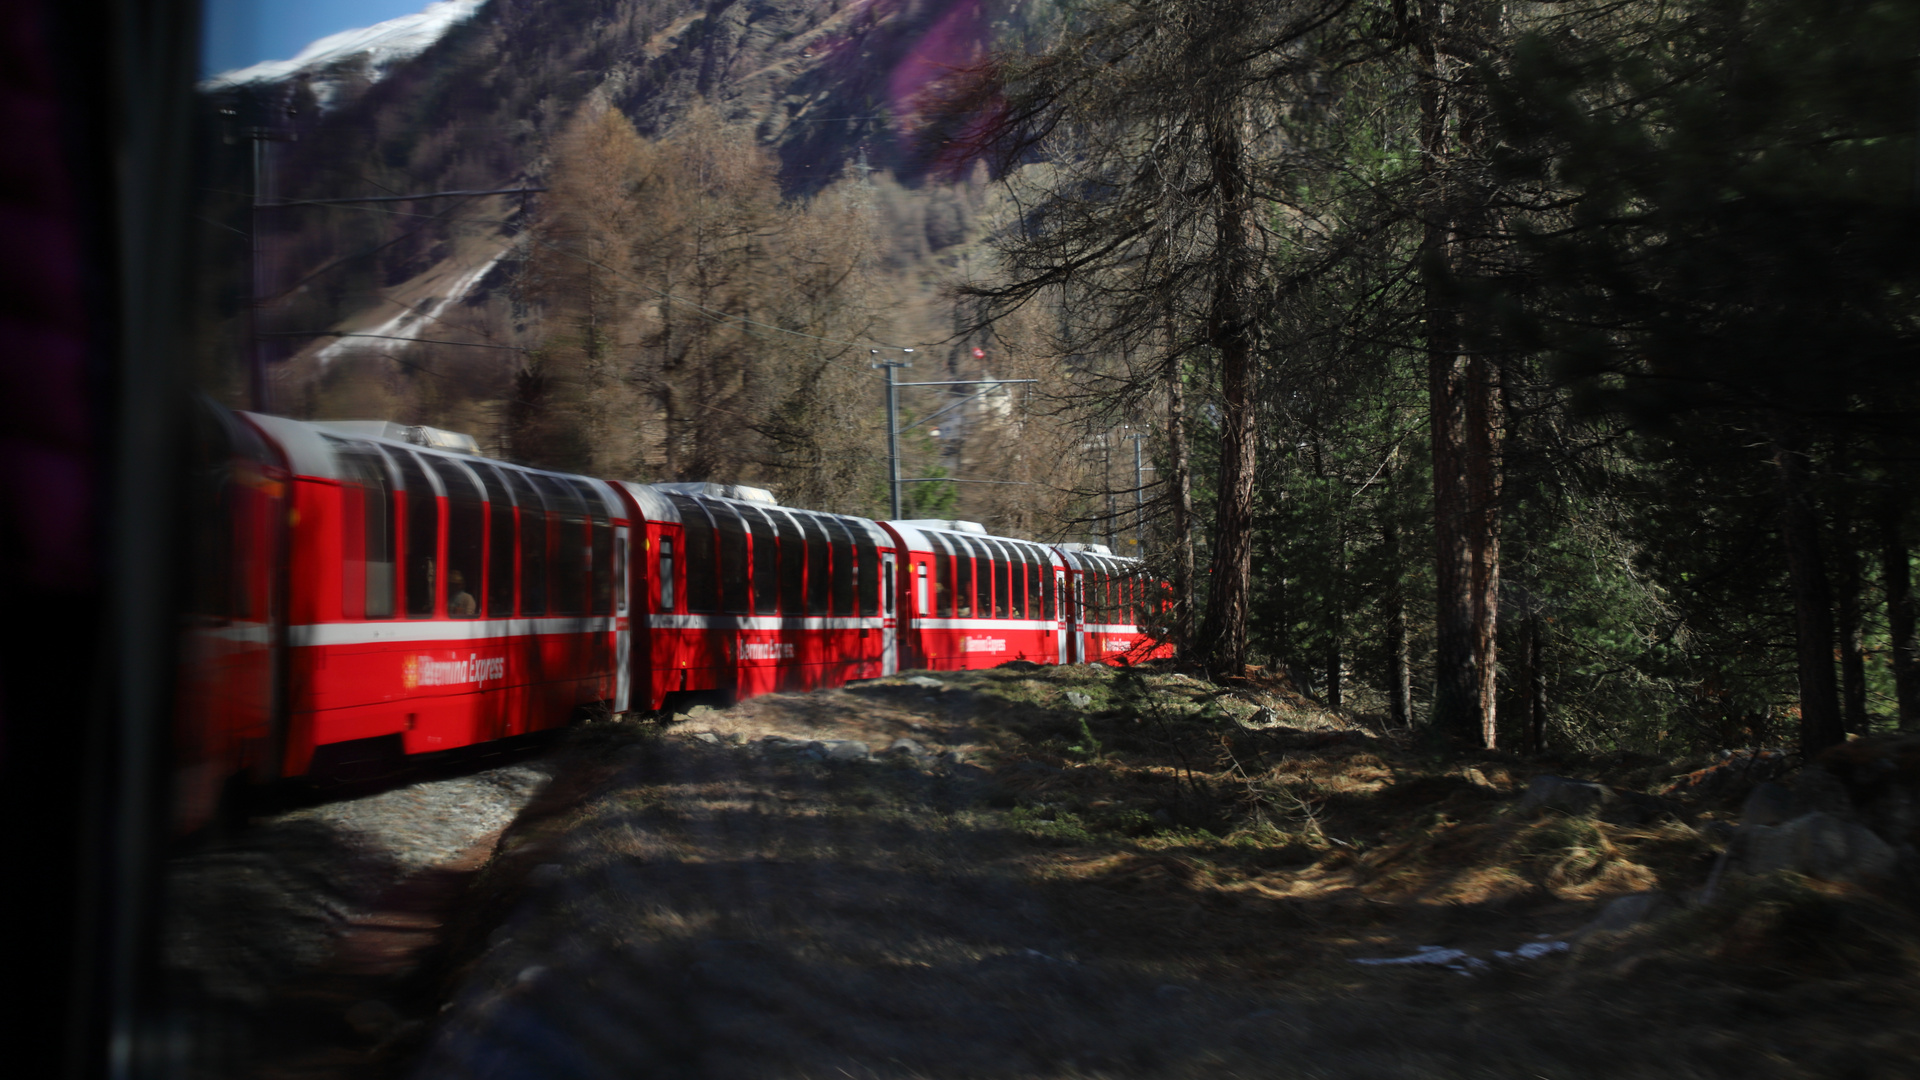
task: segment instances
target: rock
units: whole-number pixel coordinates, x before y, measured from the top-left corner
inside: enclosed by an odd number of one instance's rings
[[[895,740],[883,753],[890,756],[906,756],[918,760],[928,757],[928,751],[920,744],[912,739],[903,737]]]
[[[1537,816],[1548,809],[1576,816],[1591,813],[1614,801],[1614,793],[1604,785],[1550,775],[1540,775],[1529,779],[1528,788],[1519,805],[1520,813]]]
[[[1794,797],[1792,791],[1779,783],[1765,781],[1755,785],[1745,801],[1741,814],[1741,825],[1773,826],[1791,820]]]
[[[1603,909],[1598,916],[1577,932],[1579,937],[1592,933],[1625,930],[1671,910],[1675,905],[1671,898],[1661,892],[1642,892],[1616,898]]]
[[[709,717],[717,714],[718,710],[706,705],[695,705],[679,715],[682,720],[689,721]]]
[[[1084,710],[1092,704],[1091,696],[1082,692],[1069,690],[1064,696],[1071,707]]]
[[[922,675],[915,675],[903,680],[907,685],[934,690],[944,689],[946,684],[938,679]]]
[[[1899,850],[1920,849],[1920,733],[1856,738],[1825,750],[1795,783],[1796,803],[1805,798],[1809,809],[1829,809],[1862,822]],[[1803,787],[1811,789],[1806,797],[1800,793]]]
[[[1899,853],[1867,827],[1827,812],[1808,813],[1781,824],[1743,826],[1736,835],[1729,851],[1729,869],[1753,875],[1785,870],[1829,880],[1854,882],[1882,877],[1893,871]]]
[[[827,760],[842,761],[866,760],[872,756],[868,743],[852,740],[823,740],[812,744]]]
[[[747,741],[746,737],[743,733],[735,732],[730,732],[721,735],[720,738],[723,743],[732,746],[743,746]]]
[[[692,738],[701,742],[712,745],[720,745],[721,741],[720,737],[716,734],[712,732],[699,732],[693,734]]]
[[[1464,771],[1464,778],[1475,787],[1491,791],[1499,791],[1498,787],[1489,780],[1478,768],[1470,767]]]

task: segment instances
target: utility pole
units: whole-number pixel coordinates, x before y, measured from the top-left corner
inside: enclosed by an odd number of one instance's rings
[[[886,381],[886,419],[889,461],[891,518],[896,520],[902,517],[899,459],[897,440],[898,433],[896,368],[912,367],[911,361],[882,361],[878,359],[879,350],[873,348],[869,354],[875,358],[872,362],[872,367],[884,369]],[[903,353],[911,354],[913,350],[904,348]]]
[[[953,478],[917,478],[904,480],[900,477],[897,437],[902,430],[897,419],[897,387],[953,386],[982,386],[980,390],[929,415],[909,426],[918,426],[983,395],[1002,385],[1038,383],[1038,379],[987,379],[896,382],[894,368],[911,367],[911,361],[879,361],[879,349],[870,349],[870,355],[876,357],[869,366],[886,369],[886,393],[891,512],[892,518],[899,519],[902,514],[900,488],[901,483],[945,481],[952,482],[996,483],[1000,481],[970,481]],[[911,354],[914,350],[901,348],[902,353]]]
[[[1134,487],[1136,556],[1144,552],[1144,529],[1143,462],[1141,441],[1147,437],[1146,432],[1136,432],[1122,436],[1133,443],[1135,482]]]
[[[244,137],[252,143],[249,229],[249,330],[247,372],[250,410],[263,413],[270,411],[271,396],[267,378],[266,352],[267,346],[262,333],[263,307],[267,300],[267,271],[262,256],[261,227],[261,211],[270,205],[268,189],[273,186],[266,143],[294,141],[292,136],[277,133],[263,125],[247,128]]]

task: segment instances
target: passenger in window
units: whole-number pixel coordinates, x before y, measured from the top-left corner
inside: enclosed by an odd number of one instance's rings
[[[463,573],[457,569],[450,572],[449,577],[450,594],[448,601],[448,613],[450,617],[461,618],[472,617],[477,614],[477,602],[474,596],[465,590]]]

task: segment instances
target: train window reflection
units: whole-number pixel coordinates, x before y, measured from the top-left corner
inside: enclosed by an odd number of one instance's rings
[[[955,609],[957,617],[970,617],[973,613],[973,606],[975,595],[972,570],[972,551],[958,538],[953,538],[955,581]]]
[[[855,596],[856,592],[855,563],[851,536],[839,519],[823,518],[822,523],[831,536],[832,565],[831,570],[833,613],[841,618],[856,615]]]
[[[941,551],[934,554],[933,559],[935,570],[935,609],[937,614],[952,618],[954,593],[953,582],[953,563],[950,555]]]
[[[489,546],[486,590],[486,614],[492,617],[511,617],[514,613],[515,571],[515,540],[514,509],[504,481],[495,466],[475,462],[475,470],[480,475],[489,503]]]
[[[439,586],[437,564],[439,537],[439,513],[438,500],[424,470],[410,451],[382,448],[398,467],[403,481],[406,510],[404,544],[404,595],[407,615],[428,618],[436,613]]]
[[[806,613],[813,616],[826,616],[830,614],[831,604],[830,545],[826,534],[818,519],[809,515],[796,515],[806,539]]]
[[[718,611],[719,584],[716,576],[715,547],[713,527],[704,506],[689,497],[669,493],[669,498],[679,510],[685,533],[685,548],[683,554],[686,578],[686,598],[689,611],[695,613],[712,613]]]
[[[849,520],[843,523],[852,536],[857,560],[857,588],[860,613],[864,616],[872,616],[880,613],[880,582],[881,572],[880,559],[875,545],[862,522]]]
[[[349,618],[390,618],[394,612],[395,575],[394,570],[395,527],[391,478],[384,458],[372,446],[345,446],[340,452],[340,460],[350,486],[344,493],[342,518],[344,527],[343,614]]]
[[[751,611],[749,550],[745,525],[732,506],[717,503],[708,505],[715,523],[719,545],[719,574],[722,593],[722,609],[728,613],[745,614]]]
[[[786,614],[797,615],[807,610],[805,582],[807,547],[803,533],[791,515],[782,511],[769,513],[774,518],[779,540],[778,576],[780,609]]]
[[[544,615],[546,611],[548,578],[546,517],[543,500],[533,487],[527,474],[515,470],[508,472],[518,503],[520,563],[521,614],[531,616]]]
[[[447,615],[456,618],[474,617],[479,613],[478,594],[482,591],[485,543],[484,508],[478,489],[459,463],[439,457],[427,457],[428,462],[438,476],[447,495],[446,529]]]
[[[549,508],[557,508],[556,520],[557,528],[549,572],[549,606],[552,614],[577,615],[586,613],[589,590],[589,540],[586,530],[586,509],[576,489],[563,478],[542,475],[537,479],[548,495]]]
[[[744,507],[738,509],[746,523],[751,539],[751,588],[754,614],[773,615],[779,612],[779,575],[778,546],[773,528],[758,508]]]

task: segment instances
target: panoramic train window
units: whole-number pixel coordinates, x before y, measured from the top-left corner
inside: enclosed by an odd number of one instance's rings
[[[372,446],[343,444],[338,456],[355,490],[344,501],[343,523],[348,533],[343,538],[347,558],[343,576],[343,614],[349,618],[391,618],[395,609],[394,547],[396,527],[393,512],[392,482],[385,459]]]
[[[659,541],[660,549],[658,564],[658,584],[656,610],[660,612],[672,612],[675,607],[674,577],[675,573],[675,556],[674,539],[662,536]]]
[[[558,477],[539,475],[537,480],[547,494],[549,507],[557,510],[558,531],[553,549],[549,580],[549,605],[551,613],[559,615],[585,614],[589,590],[589,554],[586,530],[586,508],[578,493],[568,481]]]
[[[510,495],[498,469],[490,464],[477,462],[472,465],[480,477],[489,503],[488,520],[489,545],[485,605],[485,614],[494,618],[511,617],[514,611],[515,545],[514,511]]]
[[[936,550],[932,558],[935,569],[935,613],[941,616],[952,617],[954,592],[953,583],[953,564],[952,557],[946,553],[944,541],[936,539]]]
[[[1022,547],[1019,552],[1025,581],[1023,618],[1035,619],[1040,618],[1040,576],[1037,558],[1032,550]]]
[[[997,541],[988,541],[994,565],[994,573],[995,613],[996,617],[1005,618],[1012,614],[1012,601],[1009,557],[1006,550],[1006,546]]]
[[[811,616],[827,616],[830,612],[830,549],[827,535],[815,517],[797,512],[792,514],[802,532],[805,541],[806,591],[804,611]]]
[[[447,616],[457,618],[470,618],[479,614],[478,595],[482,589],[484,570],[485,512],[479,491],[460,464],[448,459],[430,455],[425,458],[437,475],[447,495],[446,533],[447,569]]]
[[[954,549],[954,570],[955,574],[954,595],[955,610],[958,617],[970,617],[974,610],[975,591],[972,569],[973,559],[971,550],[960,537],[950,537],[949,541]]]
[[[430,617],[435,613],[438,587],[437,564],[439,529],[438,501],[425,472],[412,452],[391,448],[381,448],[398,466],[402,478],[407,507],[404,539],[404,590],[406,611],[409,616]]]
[[[520,607],[522,616],[546,615],[548,591],[548,530],[543,498],[535,489],[528,474],[511,469],[507,472],[518,503],[521,595]]]
[[[739,507],[739,513],[746,523],[752,542],[751,560],[752,564],[751,587],[754,614],[774,615],[779,613],[779,576],[778,545],[774,528],[758,507]]]
[[[1013,572],[1016,581],[1015,592],[1017,600],[1016,611],[1019,618],[1038,618],[1038,575],[1032,551],[1023,545],[1015,545]]]
[[[612,608],[614,572],[612,527],[605,510],[605,503],[600,490],[589,482],[576,479],[571,482],[579,492],[587,510],[588,531],[587,544],[590,572],[590,613],[598,615],[610,614]]]
[[[800,615],[807,610],[805,580],[807,545],[800,527],[792,515],[784,511],[766,511],[775,521],[779,542],[778,576],[779,582],[779,605],[785,615]]]
[[[708,508],[714,520],[719,547],[719,578],[722,594],[722,610],[729,613],[746,614],[751,610],[749,553],[746,526],[733,506],[722,503],[709,503]]]
[[[1050,557],[1042,555],[1039,562],[1041,577],[1042,617],[1048,620],[1059,619],[1057,604],[1055,573]]]
[[[678,509],[683,523],[685,545],[684,556],[688,610],[694,613],[714,613],[719,611],[719,587],[716,562],[714,529],[705,507],[692,497],[669,493],[668,497]]]
[[[857,586],[860,615],[872,616],[880,613],[880,590],[881,562],[875,545],[863,522],[849,518],[844,524],[852,536],[857,560]]]
[[[985,618],[991,617],[994,611],[993,594],[994,584],[991,552],[982,541],[972,537],[964,537],[964,542],[974,557],[974,612],[976,617]]]
[[[819,520],[831,538],[832,564],[830,572],[833,614],[838,617],[850,617],[856,614],[856,573],[852,539],[844,524],[836,518],[823,517]]]

